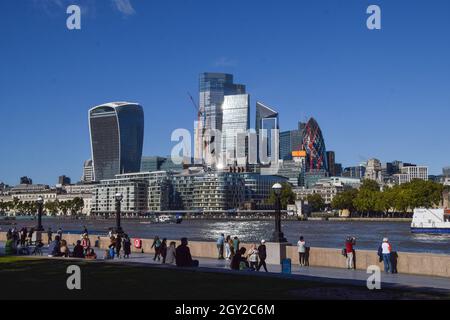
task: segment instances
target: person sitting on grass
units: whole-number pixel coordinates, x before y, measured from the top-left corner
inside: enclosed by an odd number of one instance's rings
[[[198,267],[199,265],[199,261],[197,260],[193,260],[188,246],[188,242],[187,238],[183,238],[181,239],[181,243],[176,249],[176,265],[179,267]]]
[[[81,244],[81,240],[77,240],[75,247],[74,247],[72,256],[75,258],[83,258],[85,257],[84,253],[84,249],[82,245]]]
[[[48,252],[49,252],[48,256],[51,257],[58,257],[61,255],[60,246],[60,237],[61,236],[57,235],[54,240],[50,243]]]
[[[233,270],[239,271],[240,270],[245,270],[249,268],[249,265],[245,257],[246,249],[245,247],[241,247],[236,253],[233,257],[230,266],[230,268]]]

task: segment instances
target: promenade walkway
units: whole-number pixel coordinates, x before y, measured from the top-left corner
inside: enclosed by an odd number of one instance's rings
[[[292,266],[292,275],[281,274],[281,265],[268,265],[269,274],[262,271],[258,272],[250,272],[256,276],[292,277],[293,278],[314,280],[333,283],[348,283],[356,285],[366,286],[366,282],[369,275],[365,271],[359,270],[349,270],[342,268],[306,267]],[[428,289],[434,289],[450,291],[450,279],[441,277],[426,276],[405,274],[386,274],[382,272],[381,277],[382,287],[408,287]],[[96,250],[100,261],[109,263],[130,264],[140,264],[156,266],[163,268],[169,268],[172,266],[164,265],[157,261],[153,261],[153,255],[146,253],[133,253],[129,259],[102,260],[104,250]],[[229,261],[209,258],[194,258],[200,261],[200,267],[198,270],[204,272],[236,272],[229,269]],[[4,243],[0,243],[0,254],[3,254]],[[46,257],[47,248],[43,247],[44,255],[36,258]]]

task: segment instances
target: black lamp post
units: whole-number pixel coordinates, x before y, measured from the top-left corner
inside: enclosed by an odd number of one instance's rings
[[[39,196],[36,201],[36,202],[38,206],[38,224],[36,230],[37,231],[44,231],[44,229],[42,225],[42,218],[43,208],[44,200],[42,196]]]
[[[123,232],[121,226],[121,216],[120,218],[121,212],[121,202],[123,198],[123,195],[120,193],[116,193],[115,195],[115,199],[116,217],[116,231],[119,235],[120,234]]]
[[[273,242],[279,243],[283,243],[287,242],[286,238],[285,238],[283,233],[281,230],[281,197],[282,185],[278,183],[277,183],[272,186],[272,188],[276,196],[275,215],[275,231],[273,232],[272,241]]]

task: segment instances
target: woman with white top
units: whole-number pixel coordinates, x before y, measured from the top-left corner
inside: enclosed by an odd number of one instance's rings
[[[253,244],[248,254],[248,260],[250,263],[250,267],[252,270],[256,270],[258,265],[258,252],[257,248],[255,244]]]
[[[391,255],[392,249],[391,245],[388,240],[388,238],[384,238],[381,247],[382,254],[384,265],[384,269],[386,273],[392,273],[393,269],[392,271]]]
[[[303,236],[301,236],[297,244],[299,256],[299,262],[300,266],[305,266],[306,245],[306,243]]]

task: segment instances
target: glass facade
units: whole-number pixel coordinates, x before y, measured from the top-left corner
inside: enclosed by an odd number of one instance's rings
[[[258,135],[258,159],[259,157],[260,147],[263,147],[267,149],[266,152],[268,158],[272,157],[272,145],[273,141],[272,136],[272,130],[279,129],[279,125],[278,112],[260,102],[256,102],[256,119],[255,128]],[[279,136],[278,139],[279,142]]]
[[[105,179],[112,179],[116,174],[134,172],[138,172],[140,169],[143,143],[144,125],[144,119],[143,110],[141,106],[137,104],[125,103],[111,103],[95,107],[89,110],[89,120],[91,140],[94,180],[99,181]]]
[[[224,101],[222,105],[223,120],[222,131],[222,160],[224,165],[246,165],[246,159],[237,159],[238,158],[246,158],[248,153],[248,141],[246,141],[245,136],[249,127],[250,114],[249,107],[249,95],[245,94],[240,95],[229,95],[224,97]],[[237,163],[235,161],[236,158]]]
[[[246,90],[244,85],[233,83],[233,75],[221,73],[202,73],[199,77],[199,108],[203,118],[197,124],[196,135],[201,135],[201,139],[196,136],[195,145],[195,159],[206,159],[205,151],[207,145],[208,146],[215,141],[214,130],[222,130],[222,110],[221,106],[224,100],[224,95],[230,95],[245,94]],[[214,154],[214,152],[211,148],[210,153]]]
[[[306,171],[319,171],[323,170],[328,172],[328,164],[326,155],[326,151],[325,142],[320,128],[317,122],[314,118],[311,118],[306,125],[304,130],[303,139],[303,149],[307,151],[306,167]]]

